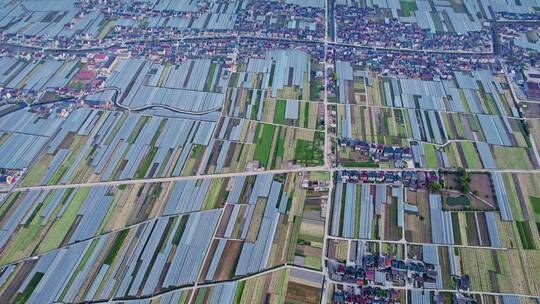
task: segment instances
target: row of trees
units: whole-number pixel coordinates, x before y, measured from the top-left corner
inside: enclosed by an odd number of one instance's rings
[[[457,171],[458,177],[458,182],[460,189],[461,192],[464,193],[468,193],[470,189],[470,185],[471,179],[469,172],[467,172],[464,168],[460,167],[459,167]]]

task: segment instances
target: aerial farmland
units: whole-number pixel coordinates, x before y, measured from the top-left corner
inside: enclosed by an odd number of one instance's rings
[[[246,0],[224,1],[194,0],[102,1],[49,0],[17,0],[0,2],[0,303],[148,303],[219,304],[223,303],[366,304],[540,304],[540,5],[537,1],[455,0]]]

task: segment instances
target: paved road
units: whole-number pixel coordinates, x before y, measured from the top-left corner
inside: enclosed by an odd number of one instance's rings
[[[165,37],[152,40],[136,39],[120,42],[115,42],[99,46],[85,47],[77,49],[73,48],[58,48],[46,46],[42,46],[12,41],[0,43],[0,47],[11,49],[15,49],[23,51],[41,51],[47,53],[58,53],[85,54],[91,52],[101,51],[119,48],[124,48],[130,45],[141,43],[150,44],[156,44],[168,42],[176,42],[188,40],[219,39],[235,39],[239,38],[246,39],[285,41],[293,43],[320,44],[328,44],[338,46],[342,46],[384,51],[415,52],[423,53],[442,54],[480,55],[493,55],[493,50],[481,52],[475,51],[451,50],[410,49],[406,48],[384,47],[329,41],[327,30],[325,30],[325,38],[303,39],[256,36],[259,34],[254,32],[252,36],[241,33],[232,33],[222,34],[218,33],[210,35],[177,37]]]
[[[377,168],[355,167],[342,167],[328,168],[324,166],[319,166],[315,167],[304,167],[285,169],[229,173],[209,174],[203,175],[185,176],[163,177],[143,179],[122,180],[108,181],[93,181],[81,183],[35,186],[17,187],[12,190],[15,192],[37,190],[48,190],[72,188],[99,186],[115,186],[128,184],[155,183],[194,180],[199,179],[222,178],[241,176],[250,176],[262,174],[281,174],[307,172],[334,172],[344,170],[357,170],[364,171],[387,172],[418,171],[436,171],[431,169],[405,168]],[[495,170],[489,169],[472,169],[467,171],[472,173],[476,172],[481,173],[497,172],[504,173],[540,173],[540,169],[499,169]],[[451,169],[441,169],[440,172],[454,172],[457,170]]]
[[[325,265],[325,258],[327,254],[327,247],[329,227],[332,204],[331,205],[332,199],[334,183],[334,177],[331,169],[333,165],[332,154],[332,143],[330,139],[329,129],[330,117],[328,98],[328,67],[328,52],[329,40],[334,38],[334,25],[328,27],[329,22],[334,22],[334,18],[328,18],[330,12],[329,9],[329,5],[333,5],[333,0],[325,0],[325,19],[327,20],[325,32],[324,55],[324,95],[325,127],[324,133],[325,137],[324,142],[324,166],[330,173],[330,179],[327,202],[325,208],[325,212],[324,217],[325,221],[322,251],[321,256],[322,267],[324,271],[324,277],[320,300],[321,304],[327,304],[328,292],[327,280],[328,276],[327,269]],[[331,12],[333,17],[333,7]]]
[[[387,289],[405,290],[410,291],[434,291],[452,293],[458,292],[454,289],[429,289],[410,287],[387,287],[375,285],[367,285],[369,286]],[[531,298],[536,300],[537,296],[527,295],[528,294],[506,293],[486,292],[480,291],[469,291],[468,294],[475,295],[479,295],[502,296],[517,296]],[[353,283],[345,283],[329,279],[331,282],[348,286],[359,286]]]
[[[356,241],[361,240],[376,243],[400,244],[403,245],[415,245],[419,246],[426,245],[435,245],[439,247],[448,247],[465,248],[480,249],[503,250],[508,250],[508,248],[502,247],[481,246],[467,245],[462,245],[440,244],[431,243],[417,242],[410,242],[403,239],[395,241],[389,240],[365,239],[353,238],[349,238],[334,236],[329,236],[329,239],[349,241]]]
[[[321,132],[322,130],[297,126],[284,124],[275,123],[271,121],[257,120],[255,119],[245,118],[230,116],[228,114],[224,115],[221,115],[221,117],[226,117],[232,119],[241,119],[241,120],[253,122],[258,123],[262,123],[270,125],[273,125],[277,127],[283,127],[301,130],[314,131]],[[306,103],[314,103],[310,101]]]
[[[127,184],[155,183],[194,180],[198,179],[221,178],[240,176],[250,176],[262,174],[275,174],[296,173],[308,171],[313,171],[317,172],[324,171],[329,171],[323,167],[312,167],[308,168],[300,167],[302,168],[282,169],[278,170],[256,171],[229,173],[211,174],[203,175],[185,176],[165,177],[141,179],[106,181],[100,181],[70,184],[48,185],[39,186],[19,187],[15,188],[13,191],[45,190],[86,187],[95,186],[111,186]]]

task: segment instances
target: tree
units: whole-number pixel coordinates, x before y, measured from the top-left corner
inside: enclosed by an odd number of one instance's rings
[[[442,190],[442,186],[439,182],[433,181],[428,184],[428,190],[431,192],[438,192]]]
[[[463,184],[461,186],[461,192],[464,193],[468,193],[470,188],[469,184],[467,183]]]
[[[471,179],[469,172],[467,172],[464,168],[460,167],[457,169],[458,179],[458,183],[460,187],[460,191],[463,193],[468,193],[470,189],[470,185]]]

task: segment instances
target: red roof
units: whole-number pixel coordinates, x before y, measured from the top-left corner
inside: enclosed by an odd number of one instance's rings
[[[375,276],[375,272],[373,271],[370,271],[366,272],[366,279],[370,280],[374,280]]]
[[[90,70],[86,69],[82,69],[76,76],[77,80],[85,81],[89,81],[89,80],[93,79],[94,75],[94,72]]]
[[[93,58],[95,59],[93,60],[99,61],[103,61],[107,59],[108,58],[107,54],[103,53],[97,53],[99,54],[95,54]]]

